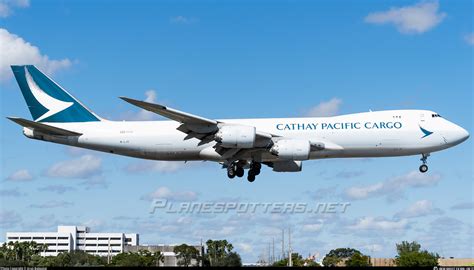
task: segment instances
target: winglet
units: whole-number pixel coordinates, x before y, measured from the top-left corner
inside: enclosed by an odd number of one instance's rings
[[[153,111],[152,109],[157,108],[164,110],[168,109],[164,106],[158,104],[150,103],[134,99],[128,98],[129,97],[120,96],[119,98],[138,107],[140,107],[146,110]]]

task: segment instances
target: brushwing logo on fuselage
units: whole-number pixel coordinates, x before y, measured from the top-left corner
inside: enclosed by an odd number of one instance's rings
[[[36,119],[34,120],[38,122],[51,116],[64,110],[68,108],[74,104],[73,102],[67,102],[56,99],[50,96],[38,86],[34,80],[26,67],[25,68],[25,75],[27,84],[33,95],[40,104],[45,107],[48,111]]]
[[[420,137],[423,138],[424,138],[434,133],[425,129],[420,126],[419,126],[421,131],[423,132],[424,136]]]

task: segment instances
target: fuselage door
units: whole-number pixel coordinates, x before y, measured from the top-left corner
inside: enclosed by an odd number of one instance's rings
[[[425,113],[421,113],[420,116],[420,120],[421,122],[425,122]]]

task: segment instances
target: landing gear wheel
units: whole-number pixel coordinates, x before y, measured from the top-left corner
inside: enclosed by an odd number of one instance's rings
[[[430,155],[429,153],[427,154],[422,154],[422,158],[419,160],[421,160],[423,164],[419,167],[419,171],[422,173],[426,173],[428,170],[428,166],[426,165],[427,163],[427,159]]]
[[[249,174],[250,172],[251,171],[254,176],[255,174],[255,176],[260,174],[261,168],[261,163],[257,162],[252,162],[250,165],[250,169]]]
[[[252,170],[254,171],[253,174],[255,175],[259,175],[261,171],[260,170],[259,168],[258,170],[256,169]]]
[[[249,182],[254,182],[256,177],[255,176],[254,174],[249,171],[248,177],[247,178]]]
[[[253,162],[252,165],[252,166],[255,170],[260,171],[261,169],[261,163],[257,162]]]
[[[422,173],[426,173],[428,170],[428,166],[424,164],[419,167],[419,171]]]
[[[245,173],[243,168],[241,167],[237,167],[236,171],[235,172],[236,176],[239,177],[243,177],[244,173]]]
[[[235,171],[233,164],[231,167],[230,165],[227,169],[227,176],[231,179],[233,179],[236,175],[236,169]]]

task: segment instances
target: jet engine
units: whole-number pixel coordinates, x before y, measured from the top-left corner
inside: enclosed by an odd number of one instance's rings
[[[236,125],[225,125],[220,127],[218,131],[215,135],[215,140],[220,143],[222,147],[231,148],[250,148],[254,147],[255,142],[256,138],[256,128],[252,126]]]
[[[270,148],[270,153],[277,155],[280,159],[289,160],[308,160],[310,155],[311,147],[309,140],[287,139],[283,139],[275,142],[271,149]]]

